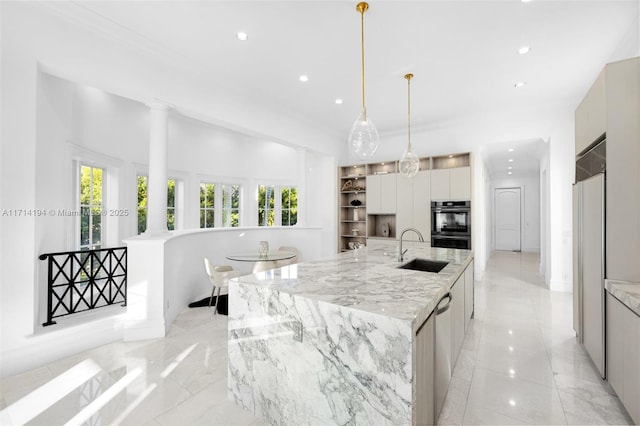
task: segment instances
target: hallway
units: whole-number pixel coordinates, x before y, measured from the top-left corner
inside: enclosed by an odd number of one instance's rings
[[[476,282],[475,316],[459,356],[440,419],[439,424],[631,424],[630,419],[606,382],[599,379],[584,350],[577,344],[571,325],[572,317],[571,294],[550,292],[543,287],[538,272],[538,254],[495,251],[490,259],[483,282]],[[263,422],[226,400],[227,317],[214,314],[209,308],[197,308],[184,311],[174,322],[166,338],[146,341],[109,344],[0,381],[0,424],[56,425],[61,424],[188,425],[259,425]]]

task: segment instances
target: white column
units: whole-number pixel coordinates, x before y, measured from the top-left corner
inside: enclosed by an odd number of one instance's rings
[[[298,191],[298,203],[297,226],[306,226],[307,224],[306,206],[307,172],[307,149],[298,149],[297,155],[298,159],[298,176],[299,184],[297,189]]]
[[[147,194],[147,221],[146,234],[155,234],[168,232],[166,223],[168,166],[168,119],[169,105],[159,102],[148,103],[150,109],[149,170]]]

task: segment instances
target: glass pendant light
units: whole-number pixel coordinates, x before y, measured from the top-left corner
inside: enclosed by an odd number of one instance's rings
[[[406,177],[411,178],[415,176],[419,170],[420,162],[417,156],[412,152],[411,137],[411,112],[410,89],[410,82],[413,77],[413,74],[407,74],[403,77],[407,80],[408,88],[408,145],[399,163],[399,170],[402,175]]]
[[[368,10],[369,5],[365,2],[361,2],[357,4],[356,9],[361,15],[361,70],[362,92],[362,109],[350,132],[348,140],[350,153],[355,157],[362,161],[370,160],[377,151],[379,138],[377,130],[367,114],[365,103],[365,85],[364,62],[364,12]]]

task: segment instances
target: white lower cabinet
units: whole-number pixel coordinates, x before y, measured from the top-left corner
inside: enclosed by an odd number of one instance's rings
[[[475,283],[474,272],[474,262],[473,259],[466,269],[464,273],[465,280],[464,303],[464,327],[465,333],[468,328],[474,311],[474,287]]]
[[[620,302],[608,292],[606,292],[606,330],[607,372],[608,381],[622,402],[635,424],[640,424],[640,317]]]
[[[439,301],[434,311],[429,318],[416,332],[415,343],[414,398],[415,396],[414,425],[432,425],[437,423],[438,417],[448,390],[448,387],[455,364],[463,344],[467,319],[467,312],[473,312],[473,306],[467,307],[468,299],[466,281],[469,276],[473,277],[473,262],[471,262],[450,289],[450,299],[447,294]]]
[[[415,397],[416,408],[415,413],[415,421],[418,426],[431,425],[435,424],[435,418],[434,403],[435,399],[434,392],[434,377],[435,353],[434,349],[435,337],[435,315],[432,314],[417,332],[416,337],[416,358]]]
[[[462,273],[451,289],[452,299],[452,365],[454,365],[460,350],[462,346],[465,334],[465,273]]]

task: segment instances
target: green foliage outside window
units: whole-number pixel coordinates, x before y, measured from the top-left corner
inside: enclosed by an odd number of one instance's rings
[[[137,214],[138,224],[137,226],[138,234],[142,234],[146,230],[148,201],[147,176],[137,176],[137,189],[138,197]],[[167,195],[167,230],[175,230],[175,193],[176,181],[172,179],[168,180]]]
[[[209,228],[214,227],[214,204],[215,188],[215,184],[211,183],[200,183],[200,228]]]
[[[147,207],[147,176],[137,176],[137,191],[138,195],[137,214],[137,224],[138,234],[142,234],[146,229]]]
[[[297,195],[297,189],[294,187],[287,187],[282,189],[281,193],[282,207],[282,221],[281,219],[282,226],[294,226],[297,222],[297,208],[298,204]]]
[[[275,214],[274,210],[275,204],[274,187],[261,185],[260,184],[258,192],[258,212],[259,220],[258,222],[259,226],[274,226],[275,220]]]
[[[175,230],[175,199],[176,181],[172,179],[168,180],[167,195],[167,226],[168,230]]]
[[[82,165],[80,169],[80,250],[98,249],[101,247],[102,235],[102,213],[103,207],[102,200],[103,178],[103,169]]]
[[[222,185],[222,217],[223,227],[239,227],[239,215],[240,193],[240,185]]]

